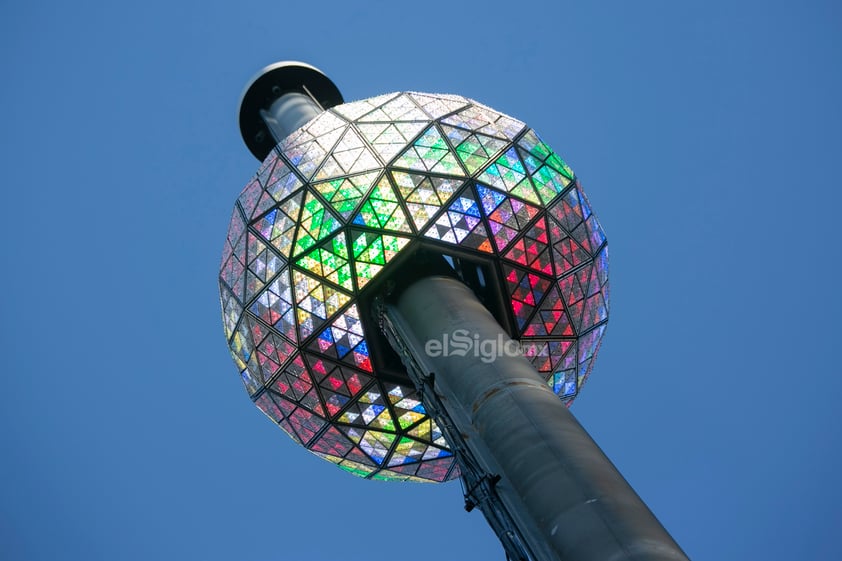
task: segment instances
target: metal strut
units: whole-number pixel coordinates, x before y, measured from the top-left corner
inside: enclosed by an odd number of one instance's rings
[[[511,515],[495,490],[497,484],[502,477],[498,474],[492,474],[483,470],[444,407],[441,397],[435,390],[435,373],[426,371],[411,351],[402,330],[389,315],[389,307],[379,298],[374,301],[374,309],[381,330],[392,347],[400,357],[414,386],[421,396],[421,400],[427,413],[432,417],[442,432],[458,463],[463,484],[465,504],[465,510],[469,512],[478,506],[503,545],[508,561],[537,561],[530,553],[526,541],[518,530]]]

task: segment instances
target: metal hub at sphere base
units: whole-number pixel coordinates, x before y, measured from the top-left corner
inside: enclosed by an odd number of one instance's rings
[[[472,287],[510,336],[524,345],[524,353],[549,387],[564,401],[573,400],[590,372],[609,315],[606,240],[571,168],[524,123],[461,96],[409,92],[389,94],[331,107],[281,141],[243,191],[235,206],[223,254],[220,282],[225,334],[249,395],[269,417],[305,448],[353,473],[367,478],[442,481],[459,476],[452,452],[387,343],[368,308],[372,299],[424,257]]]

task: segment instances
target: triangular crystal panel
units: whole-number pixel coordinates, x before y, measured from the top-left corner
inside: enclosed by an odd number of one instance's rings
[[[548,165],[544,165],[530,175],[535,189],[538,193],[542,201],[545,205],[549,204],[571,184],[571,180],[565,177]]]
[[[349,291],[353,291],[353,283],[347,243],[344,232],[340,233],[318,247],[302,255],[294,264]]]
[[[378,96],[362,100],[338,105],[330,110],[348,119],[353,121],[377,108],[391,99],[398,96],[398,93],[389,93]]]
[[[390,230],[411,233],[411,228],[397,197],[387,177],[383,176],[360,208],[360,210],[353,220],[353,224],[364,226],[380,230]]]
[[[292,196],[255,222],[252,227],[284,257],[288,257],[293,243],[296,228],[300,215],[301,203],[305,193],[301,192]]]
[[[394,167],[425,171],[450,175],[465,175],[450,147],[435,125],[432,125],[392,163]]]
[[[351,243],[358,287],[362,288],[372,279],[402,250],[409,244],[411,238],[383,233],[383,234],[365,231],[357,231],[351,230]]]
[[[391,175],[405,203],[416,228],[420,231],[438,211],[450,200],[461,185],[462,181],[449,178],[444,178],[415,173],[398,171],[392,171]]]
[[[527,176],[526,172],[514,148],[511,148],[502,154],[492,163],[478,176],[478,180],[504,191],[510,192],[526,180]]]
[[[379,171],[375,171],[358,175],[330,180],[313,184],[314,188],[320,193],[343,218],[347,220],[371,188],[378,177]]]
[[[295,343],[296,335],[292,295],[288,269],[283,269],[275,278],[259,295],[251,305],[250,310],[253,314],[272,327]]]
[[[510,246],[504,257],[517,263],[548,275],[552,275],[553,271],[548,241],[548,234],[545,221],[542,217],[535,224]]]
[[[382,105],[373,111],[357,119],[358,123],[377,121],[421,121],[428,120],[427,115],[405,94],[401,94]]]
[[[350,299],[350,295],[322,283],[316,278],[299,271],[295,270],[292,276],[296,306],[296,312],[301,340],[307,337],[320,328],[325,322],[336,314]]]
[[[555,219],[549,218],[548,223],[550,227],[551,236],[553,240],[553,259],[556,277],[561,277],[565,275],[570,271],[584,263],[588,262],[591,258],[587,250],[580,245],[575,239],[570,236],[563,230]]]
[[[305,353],[306,360],[319,386],[339,394],[349,397],[357,396],[362,390],[370,385],[373,377],[347,365],[337,363],[311,353]]]
[[[238,199],[245,216],[250,217],[254,214],[255,209],[263,192],[263,190],[256,176],[243,190]]]
[[[480,214],[479,206],[469,190],[465,190],[462,194],[451,203],[446,212],[442,213],[436,221],[424,232],[424,236],[430,238],[457,245],[468,247],[486,252],[493,252],[491,244]]]
[[[508,292],[511,297],[511,306],[519,329],[523,329],[525,324],[551,284],[548,279],[520,268],[507,265],[503,265]]]
[[[348,452],[350,452],[354,445],[335,427],[332,426],[327,429],[317,441],[313,443],[310,449],[315,452],[339,458],[344,458]]]
[[[467,129],[487,135],[509,140],[513,140],[524,127],[524,123],[495,111],[485,106],[476,103],[472,106],[461,110],[457,113],[449,116],[442,120],[443,123]]]
[[[282,160],[278,159],[278,162],[272,172],[265,189],[268,194],[277,202],[281,201],[303,185],[301,181],[295,173]]]
[[[242,313],[243,309],[241,305],[237,299],[224,282],[220,282],[220,301],[222,309],[222,317],[226,340],[229,340],[235,329],[238,320]]]
[[[387,163],[406,147],[408,143],[420,133],[426,127],[430,125],[427,121],[412,121],[408,122],[376,123],[360,123],[358,127],[362,135],[372,146],[383,162]]]
[[[514,198],[508,197],[500,192],[478,183],[477,188],[483,209],[489,221],[489,226],[497,247],[498,251],[503,251],[520,232],[539,212],[539,208]]]
[[[359,134],[352,127],[347,129],[340,140],[315,176],[316,180],[323,180],[351,174],[361,173],[379,168],[380,164]]]
[[[432,119],[436,119],[448,114],[459,110],[468,106],[468,100],[459,96],[449,95],[432,95],[412,92],[408,94]]]
[[[341,226],[340,220],[327,208],[323,204],[315,194],[308,191],[301,212],[295,243],[291,253],[295,255],[312,247],[322,240],[329,236]]]
[[[455,147],[456,153],[470,175],[479,170],[504,147],[508,144],[506,141],[478,133],[472,133],[460,128],[444,125],[443,130]]]
[[[282,141],[278,147],[288,162],[292,164],[305,179],[309,179],[322,164],[325,158],[329,153],[348,127],[346,122],[329,112],[324,112],[308,124],[305,129],[300,129]]]

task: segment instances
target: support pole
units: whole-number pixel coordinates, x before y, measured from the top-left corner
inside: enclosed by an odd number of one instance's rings
[[[291,133],[326,109],[343,103],[342,95],[334,83],[318,69],[305,63],[296,61],[281,61],[265,67],[251,81],[244,92],[240,103],[239,118],[240,129],[244,142],[252,153],[259,161],[263,161],[275,146]]]
[[[296,130],[319,115],[323,110],[313,98],[301,93],[291,92],[284,94],[272,103],[269,109],[260,111],[260,115],[270,131],[276,144],[280,142]]]
[[[402,293],[395,305],[386,305],[385,315],[418,367],[435,373],[435,394],[446,411],[444,422],[451,422],[459,430],[452,447],[465,446],[490,478],[496,478],[493,488],[528,547],[532,561],[688,561],[687,557],[589,435],[523,356],[505,351],[516,345],[466,286],[451,277],[428,277],[415,282]],[[471,348],[453,347],[453,341],[461,334],[474,342]],[[484,341],[492,341],[498,350],[493,361],[483,360],[492,345]],[[451,343],[445,351],[442,343],[446,335]]]

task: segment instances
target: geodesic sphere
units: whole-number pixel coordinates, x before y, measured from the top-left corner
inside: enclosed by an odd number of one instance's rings
[[[436,424],[427,414],[412,384],[379,379],[368,350],[372,335],[360,316],[359,301],[401,253],[422,245],[493,261],[503,290],[513,337],[523,343],[524,353],[563,401],[572,401],[591,369],[608,316],[607,251],[605,237],[570,167],[521,122],[460,96],[396,93],[332,107],[286,138],[266,160],[236,202],[225,244],[219,281],[226,338],[248,393],[259,408],[295,440],[314,453],[355,474],[369,478],[443,481],[459,475],[452,455]]]

